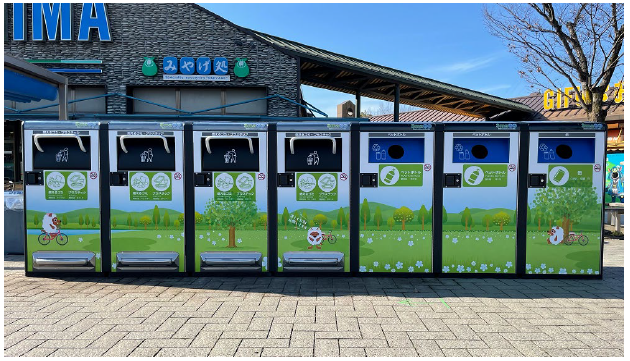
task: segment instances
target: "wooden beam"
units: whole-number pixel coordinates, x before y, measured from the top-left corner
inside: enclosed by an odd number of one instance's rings
[[[400,85],[395,83],[394,107],[394,122],[399,122],[400,99]]]

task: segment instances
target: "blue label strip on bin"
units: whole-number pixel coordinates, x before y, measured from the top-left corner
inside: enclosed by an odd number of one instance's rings
[[[538,147],[538,163],[595,163],[595,138],[539,138]],[[567,146],[571,148],[571,156],[567,158],[562,158],[557,152],[557,148],[562,145]]]
[[[369,138],[369,155],[368,159],[369,163],[424,163],[424,138]],[[402,147],[404,151],[402,157],[395,159],[391,157],[388,151],[390,147],[396,145]]]
[[[453,138],[453,163],[509,163],[510,139],[508,138]],[[487,150],[487,156],[482,159],[475,157],[473,153],[473,148],[477,145],[484,146]]]

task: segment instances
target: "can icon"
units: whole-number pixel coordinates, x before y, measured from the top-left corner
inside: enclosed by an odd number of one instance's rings
[[[565,174],[565,170],[562,168],[558,168],[558,169],[554,176],[553,177],[553,182],[557,184],[560,184]]]
[[[384,179],[384,182],[388,184],[394,183],[393,182],[393,180],[396,175],[395,167],[394,169],[393,167],[386,175]]]

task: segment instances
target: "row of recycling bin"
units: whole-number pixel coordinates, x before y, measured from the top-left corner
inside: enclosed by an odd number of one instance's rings
[[[24,121],[26,271],[29,275],[65,272],[124,274],[132,272],[170,272],[196,274],[257,272],[263,274],[298,274],[304,272],[453,275],[566,276],[601,277],[603,243],[602,230],[604,166],[606,132],[603,124],[551,122],[513,123],[383,123],[328,121],[292,122],[279,120],[275,122],[180,122],[114,121],[106,122]]]

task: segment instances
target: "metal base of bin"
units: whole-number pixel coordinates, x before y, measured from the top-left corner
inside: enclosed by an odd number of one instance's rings
[[[201,271],[215,271],[220,272],[227,271],[250,272],[262,272],[262,254],[259,252],[204,252],[200,254],[201,262]]]
[[[95,255],[93,252],[85,251],[37,251],[32,254],[33,271],[78,271],[83,272],[95,270]]]
[[[323,251],[319,252],[315,251],[311,252],[305,251],[297,251],[293,252],[285,252],[283,255],[283,271],[306,272],[344,272],[344,255],[342,252],[328,251]]]
[[[116,271],[179,271],[179,254],[176,252],[160,251],[148,252],[118,252],[116,255],[117,266],[116,267]]]

